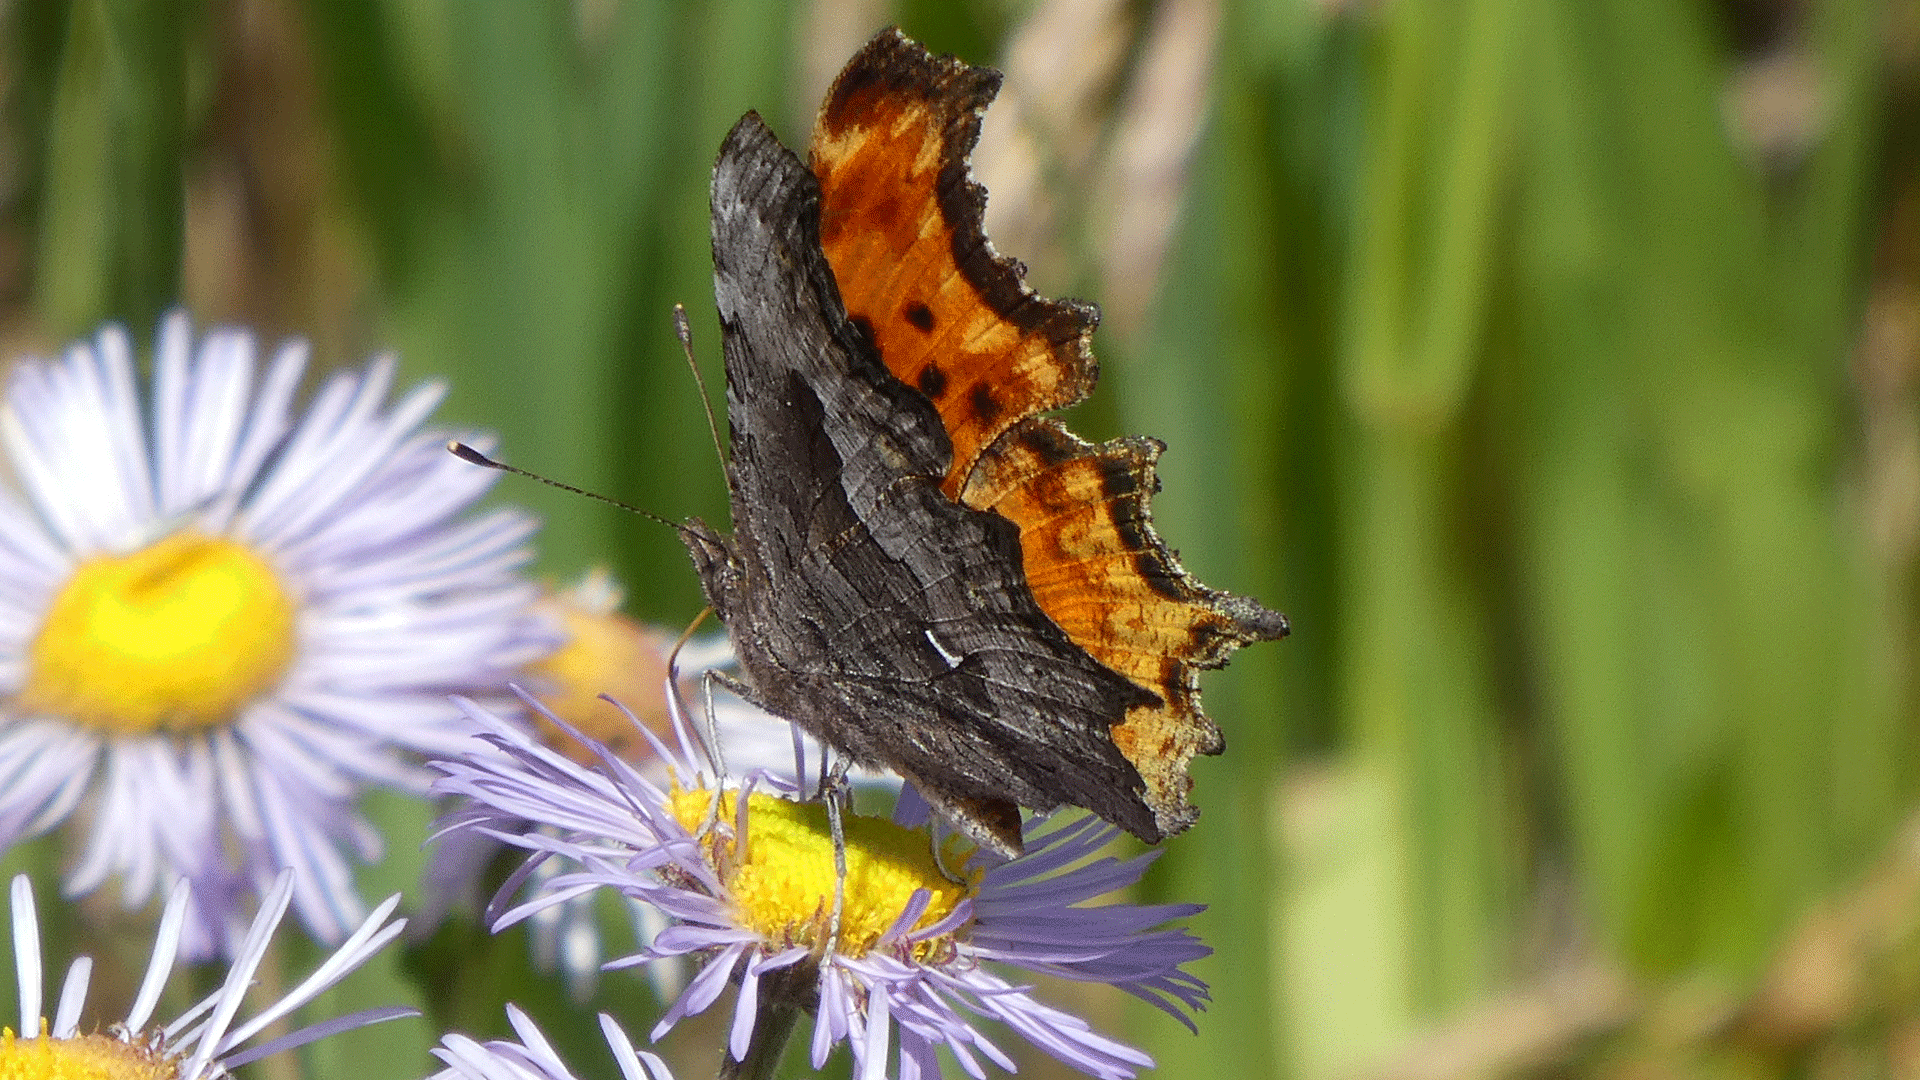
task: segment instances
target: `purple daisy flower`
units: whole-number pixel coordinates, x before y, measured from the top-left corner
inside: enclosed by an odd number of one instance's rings
[[[846,878],[837,937],[828,926],[837,876],[824,806],[794,800],[791,780],[757,771],[736,786],[716,786],[696,769],[685,725],[676,717],[681,753],[656,745],[672,776],[664,787],[610,754],[588,770],[468,703],[490,746],[434,765],[445,773],[435,789],[470,799],[442,828],[473,829],[532,852],[528,865],[506,883],[488,913],[496,930],[604,886],[663,911],[672,923],[638,953],[606,965],[617,969],[691,955],[705,963],[650,1034],[657,1040],[683,1018],[710,1008],[730,983],[738,983],[728,1052],[745,1061],[767,1008],[812,1011],[811,1059],[819,1068],[839,1042],[848,1044],[862,1080],[883,1077],[896,1039],[899,1080],[939,1076],[938,1048],[945,1047],[971,1077],[985,1077],[982,1058],[1011,1071],[1015,1064],[979,1027],[979,1019],[998,1020],[1053,1057],[1096,1078],[1130,1078],[1153,1063],[1144,1052],[1096,1033],[1083,1019],[1045,1004],[1000,971],[1008,968],[1118,986],[1192,1026],[1184,1011],[1204,1008],[1207,989],[1181,966],[1211,951],[1183,930],[1161,926],[1199,910],[1199,905],[1096,904],[1097,898],[1137,882],[1153,855],[1124,860],[1095,857],[1117,832],[1095,818],[1033,820],[1027,827],[1027,855],[1009,861],[949,839],[942,847],[954,877],[937,862],[930,832],[906,823],[927,817],[924,801],[904,796],[894,820],[851,815],[845,821]],[[535,867],[557,856],[568,871],[534,879]],[[531,881],[528,900],[508,906]]]
[[[670,735],[672,708],[667,690],[670,664],[677,675],[683,702],[701,698],[702,677],[710,670],[729,670],[736,664],[730,640],[721,632],[677,643],[672,631],[635,622],[619,612],[625,592],[606,570],[594,570],[567,588],[546,592],[538,607],[565,631],[565,643],[525,672],[545,711],[564,721],[565,729],[535,714],[534,737],[585,765],[597,760],[596,753],[567,732],[583,731],[593,744],[631,763],[657,783],[667,783],[667,769],[640,730]],[[543,909],[527,921],[536,968],[560,973],[576,1002],[591,998],[612,944],[605,939],[602,916],[591,894]],[[743,773],[780,768],[794,761],[794,729],[731,693],[717,688],[712,698],[713,722],[730,770]],[[480,881],[500,845],[476,831],[464,830],[436,842],[426,876],[426,900],[414,923],[414,933],[430,932],[453,906],[479,899]],[[655,963],[645,969],[658,997],[677,996],[690,972],[689,964]],[[629,899],[635,940],[648,941],[668,924],[658,908]],[[899,789],[898,776],[857,769],[848,777],[855,785]],[[801,754],[818,754],[820,744],[802,733]],[[557,873],[560,864],[548,862],[535,875]]]
[[[117,875],[124,905],[136,908],[176,876],[194,886],[181,951],[192,960],[237,949],[251,904],[288,867],[296,869],[293,905],[316,938],[337,942],[363,915],[351,861],[377,858],[381,839],[354,805],[367,784],[424,792],[429,777],[407,754],[444,754],[463,744],[472,728],[445,695],[499,692],[513,668],[549,648],[549,629],[530,613],[534,590],[517,576],[535,523],[515,511],[462,517],[494,479],[445,453],[445,434],[417,430],[445,392],[429,383],[388,404],[395,368],[391,356],[328,380],[302,416],[292,404],[308,355],[304,342],[284,343],[261,372],[249,334],[223,329],[196,341],[186,316],[175,312],[162,322],[150,380],[139,377],[127,333],[111,325],[58,360],[24,359],[12,369],[0,409],[0,441],[21,494],[0,489],[0,850],[62,824],[86,803],[80,856],[64,884],[68,896],[86,895]]]
[[[388,920],[399,900],[397,894],[378,907],[304,982],[241,1024],[234,1023],[293,892],[290,870],[282,873],[263,899],[262,909],[246,932],[221,987],[166,1026],[149,1024],[178,956],[189,905],[189,885],[184,879],[176,882],[164,909],[145,977],[126,1018],[100,1034],[79,1032],[92,966],[90,957],[77,957],[68,969],[51,1023],[41,1014],[44,980],[37,916],[31,887],[25,875],[15,876],[11,889],[11,920],[20,1002],[20,1029],[0,1029],[0,1076],[136,1076],[167,1080],[221,1080],[241,1065],[345,1031],[419,1013],[411,1008],[393,1007],[370,1010],[300,1028],[247,1050],[244,1043],[325,993],[399,935],[406,920]]]
[[[491,1040],[483,1044],[454,1032],[443,1037],[441,1046],[432,1052],[449,1066],[428,1080],[577,1080],[528,1016],[512,1003],[505,1010],[520,1041]],[[650,1052],[636,1051],[627,1035],[608,1014],[599,1014],[600,1025],[621,1071],[623,1080],[675,1080],[663,1060]]]

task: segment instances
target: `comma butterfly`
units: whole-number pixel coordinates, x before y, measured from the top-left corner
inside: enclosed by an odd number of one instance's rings
[[[750,112],[724,141],[712,178],[712,236],[731,432],[728,472],[734,533],[729,539],[695,519],[683,534],[709,600],[730,631],[750,696],[860,762],[895,768],[975,841],[1010,856],[1021,851],[1019,809],[1079,805],[1151,843],[1191,825],[1189,760],[1224,749],[1219,729],[1200,710],[1197,670],[1221,666],[1237,646],[1286,635],[1287,619],[1251,600],[1211,590],[1188,576],[1149,523],[1158,441],[1138,436],[1092,445],[1043,414],[1086,398],[1098,373],[1089,343],[1099,315],[1091,304],[1044,299],[1022,284],[1023,266],[995,254],[982,229],[985,196],[967,163],[1000,73],[935,56],[892,29],[876,36],[839,75],[817,120],[809,169]]]

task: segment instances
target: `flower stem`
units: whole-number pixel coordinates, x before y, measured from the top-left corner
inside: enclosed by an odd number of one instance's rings
[[[730,1052],[723,1048],[718,1080],[771,1080],[801,1017],[817,1004],[817,970],[809,962],[768,973],[762,980],[760,997],[745,1059],[736,1061]]]

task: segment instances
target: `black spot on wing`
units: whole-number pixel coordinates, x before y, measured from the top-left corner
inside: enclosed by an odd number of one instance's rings
[[[935,364],[928,364],[919,374],[916,381],[919,388],[927,397],[937,399],[943,394],[948,384],[947,376]]]
[[[994,396],[991,388],[983,384],[976,384],[969,395],[969,401],[976,419],[983,424],[989,424],[1003,412],[1003,406]]]

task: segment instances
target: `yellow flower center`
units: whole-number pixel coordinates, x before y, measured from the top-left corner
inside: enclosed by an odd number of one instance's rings
[[[41,1037],[20,1040],[11,1028],[0,1028],[0,1080],[171,1080],[178,1076],[178,1058],[98,1033],[54,1040],[46,1035],[44,1022]]]
[[[832,836],[823,804],[799,803],[764,793],[753,793],[748,799],[748,835],[743,846],[737,839],[721,842],[717,864],[741,923],[781,949],[798,943],[824,949],[835,894],[836,872]],[[847,814],[843,820],[847,869],[837,953],[855,958],[865,954],[898,919],[915,890],[927,889],[931,902],[913,928],[923,929],[947,917],[961,901],[976,893],[982,874],[974,870],[963,885],[949,880],[936,864],[927,832],[903,828],[885,819]],[[673,816],[691,832],[707,821],[713,801],[712,791],[674,789],[670,796]],[[915,945],[914,957],[924,960],[947,944],[947,939],[932,939]],[[722,796],[718,820],[725,825],[734,822],[734,792]]]
[[[60,716],[80,725],[122,735],[202,728],[227,722],[250,700],[277,683],[295,652],[295,606],[270,565],[256,551],[231,540],[182,531],[126,556],[97,556],[79,565],[54,600],[29,650],[27,683],[15,702],[19,713]]]
[[[603,693],[634,710],[636,716],[654,732],[665,735],[670,731],[662,688],[667,670],[665,655],[670,640],[613,611],[601,612],[551,600],[542,606],[559,620],[568,636],[565,645],[527,669],[543,679],[541,700],[556,715],[629,761],[652,755],[649,746],[626,715],[601,697]],[[535,714],[542,741],[586,765],[598,760],[587,748],[544,717]]]

